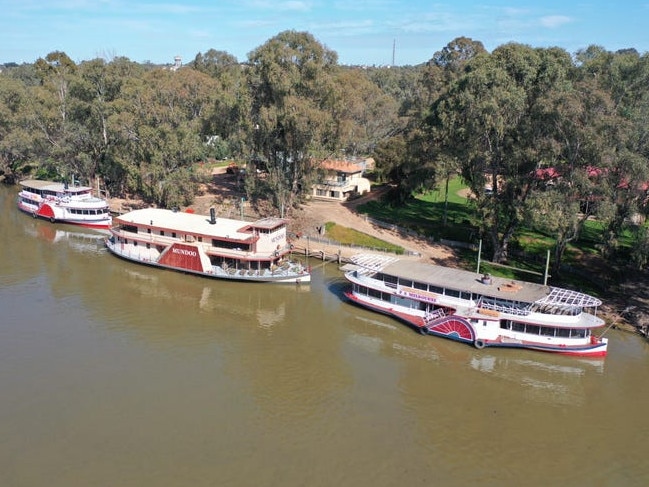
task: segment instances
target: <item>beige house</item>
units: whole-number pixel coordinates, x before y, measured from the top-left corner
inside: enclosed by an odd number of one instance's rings
[[[323,178],[317,183],[313,185],[312,194],[313,198],[329,200],[342,201],[347,200],[352,194],[363,194],[370,191],[370,181],[362,176],[365,169],[364,164],[355,163],[347,161],[335,160],[326,160],[321,163],[324,174]]]

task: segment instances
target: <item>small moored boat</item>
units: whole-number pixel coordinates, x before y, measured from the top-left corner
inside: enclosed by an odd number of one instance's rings
[[[510,347],[530,349],[576,356],[601,357],[606,355],[608,340],[593,334],[593,330],[604,325],[604,321],[595,315],[597,308],[602,304],[599,299],[576,291],[528,282],[481,275],[468,271],[401,259],[364,254],[355,256],[345,275],[352,286],[345,294],[351,302],[399,319],[425,334],[440,336],[471,344],[480,349],[487,347]]]
[[[19,182],[22,188],[18,195],[17,205],[20,210],[31,215],[35,218],[49,219],[52,223],[57,222],[72,224],[95,228],[110,228],[112,220],[107,200],[92,195],[92,188],[85,186],[71,186],[65,183],[41,180],[26,180]]]
[[[161,209],[150,208],[135,210],[115,218],[106,244],[110,252],[125,259],[140,263],[209,277],[253,282],[300,283],[310,282],[310,272],[306,266],[290,259],[291,247],[287,239],[287,220],[279,218],[265,218],[252,222],[216,217],[213,208],[208,217],[192,213]]]

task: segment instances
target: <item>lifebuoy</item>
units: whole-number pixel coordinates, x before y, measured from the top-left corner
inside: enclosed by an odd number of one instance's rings
[[[477,340],[474,342],[474,346],[478,349],[483,349],[485,346],[485,344],[483,340]]]

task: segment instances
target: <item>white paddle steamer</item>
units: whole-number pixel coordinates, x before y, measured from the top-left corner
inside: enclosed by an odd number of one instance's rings
[[[92,187],[70,185],[64,183],[42,180],[25,180],[20,182],[21,190],[18,195],[17,205],[20,210],[31,215],[35,218],[41,218],[49,220],[53,223],[58,222],[79,225],[86,227],[109,229],[112,219],[110,214],[108,202],[104,199],[92,195]]]
[[[302,283],[310,282],[310,271],[305,265],[290,258],[291,246],[287,239],[287,220],[279,218],[265,218],[252,222],[216,217],[213,208],[209,217],[191,213],[161,209],[150,208],[135,210],[115,218],[110,237],[107,241],[107,248],[114,254],[125,259],[144,264],[208,277],[253,282]]]
[[[488,276],[467,271],[406,260],[365,254],[356,256],[345,275],[352,286],[345,294],[351,302],[402,320],[422,333],[444,337],[471,344],[480,349],[486,347],[517,347],[577,356],[601,357],[606,355],[608,339],[596,336],[592,331],[604,325],[604,321],[594,313],[602,303],[599,299],[580,292],[534,283]]]

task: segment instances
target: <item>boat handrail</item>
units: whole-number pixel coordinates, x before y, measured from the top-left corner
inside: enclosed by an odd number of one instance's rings
[[[527,316],[532,312],[526,308],[522,308],[514,306],[508,306],[506,305],[493,303],[483,299],[480,303],[480,307],[484,309],[488,309],[504,313],[522,316]]]
[[[437,319],[446,316],[446,312],[443,308],[439,308],[426,314],[423,319],[424,323],[428,324]]]

